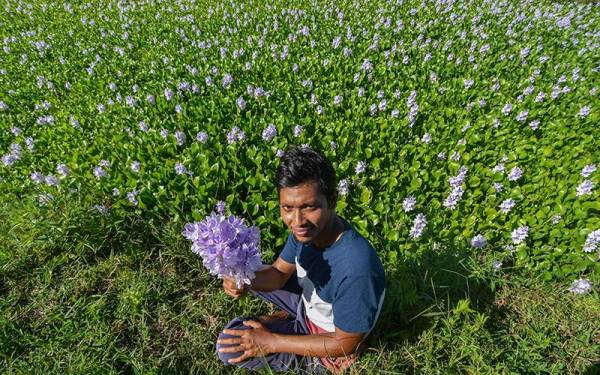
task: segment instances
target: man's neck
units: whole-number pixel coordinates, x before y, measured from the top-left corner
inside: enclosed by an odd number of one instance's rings
[[[344,225],[341,219],[336,215],[334,215],[326,231],[326,235],[323,239],[319,238],[312,242],[318,248],[325,248],[329,246],[338,240],[341,236],[344,230]]]

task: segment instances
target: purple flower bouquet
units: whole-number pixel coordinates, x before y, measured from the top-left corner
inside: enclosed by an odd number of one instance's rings
[[[247,227],[243,220],[232,215],[228,217],[220,213],[213,212],[201,222],[187,223],[182,233],[185,238],[192,241],[191,250],[202,257],[204,265],[212,275],[216,275],[220,278],[227,277],[235,279],[238,288],[250,283],[255,276],[255,272],[262,268],[262,260],[260,254],[260,232],[255,226]]]

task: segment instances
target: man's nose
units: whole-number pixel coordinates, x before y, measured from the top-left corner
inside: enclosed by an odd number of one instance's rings
[[[301,210],[299,209],[298,209],[294,211],[293,216],[293,223],[295,227],[300,226],[303,224],[305,220]]]

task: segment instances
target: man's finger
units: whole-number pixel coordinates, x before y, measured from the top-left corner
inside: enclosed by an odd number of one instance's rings
[[[240,336],[240,337],[244,335],[249,330],[243,329],[224,329],[222,332],[225,334],[229,335]]]
[[[244,325],[249,326],[256,329],[259,328],[264,328],[264,326],[260,322],[253,320],[249,320],[243,322]]]
[[[239,344],[241,343],[241,339],[239,338],[226,338],[222,339],[218,339],[217,341],[217,344],[224,345],[228,345]]]
[[[244,349],[240,344],[240,346],[222,347],[219,350],[219,352],[224,353],[230,353],[243,352],[244,350]]]
[[[236,358],[233,358],[228,361],[228,362],[232,364],[239,363],[251,357],[250,352],[244,352],[242,355]]]

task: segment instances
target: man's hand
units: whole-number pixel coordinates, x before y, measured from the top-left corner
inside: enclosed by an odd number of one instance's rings
[[[223,280],[223,288],[226,294],[234,298],[234,299],[238,299],[239,298],[245,294],[247,290],[247,285],[245,284],[240,288],[237,287],[236,282],[233,278],[224,277]]]
[[[252,328],[247,330],[233,329],[225,329],[222,333],[239,337],[235,338],[229,338],[217,340],[217,343],[221,345],[234,345],[227,347],[221,347],[219,352],[228,353],[244,352],[241,356],[228,360],[231,364],[239,363],[253,357],[264,356],[275,352],[274,348],[275,336],[264,325],[257,321],[250,320],[244,321],[244,325]]]

